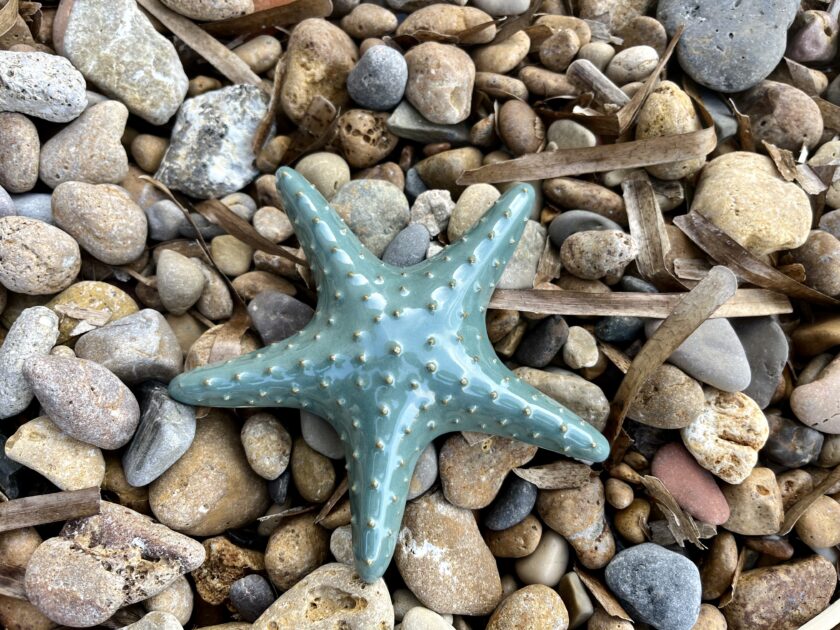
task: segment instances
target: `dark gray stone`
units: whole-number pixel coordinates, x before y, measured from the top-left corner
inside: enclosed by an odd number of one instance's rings
[[[563,212],[553,219],[549,227],[549,236],[552,242],[557,248],[561,247],[566,238],[577,232],[596,230],[616,230],[623,231],[622,227],[613,221],[596,213],[585,210],[572,210]]]
[[[714,121],[715,129],[720,142],[736,135],[738,130],[738,123],[729,105],[716,93],[701,86],[700,93],[701,100]]]
[[[245,622],[253,623],[266,609],[272,605],[276,598],[272,587],[263,576],[256,574],[250,574],[236,581],[231,585],[229,596],[231,603]]]
[[[759,317],[755,318],[735,318],[731,323],[740,340],[750,365],[751,379],[748,387],[742,391],[750,397],[763,409],[769,405],[780,379],[789,355],[788,339],[778,323],[772,317]]]
[[[350,97],[364,108],[380,111],[393,109],[402,99],[408,78],[407,63],[402,55],[396,49],[383,45],[377,45],[368,49],[351,71],[347,78],[347,87]]]
[[[169,199],[165,199],[157,202],[145,209],[148,221],[148,235],[150,239],[158,241],[165,241],[177,238],[182,228],[189,224],[187,219],[179,207]]]
[[[797,468],[816,461],[819,457],[824,440],[823,434],[792,420],[768,413],[766,416],[770,430],[768,439],[761,451],[762,457],[787,468]]]
[[[283,340],[302,329],[314,315],[314,310],[310,307],[291,296],[278,291],[268,290],[257,295],[249,304],[247,309],[253,325],[266,345]]]
[[[143,395],[140,400],[141,416],[138,427],[123,457],[123,466],[126,479],[131,486],[140,487],[148,485],[167,470],[187,451],[195,436],[196,421],[194,408],[175,401],[169,397],[167,388],[163,384],[151,382],[144,385],[141,389]]]
[[[620,280],[618,284],[620,291],[650,293],[659,293],[655,286],[648,282],[634,276],[624,275]]]
[[[537,500],[538,491],[535,485],[511,473],[505,480],[497,496],[484,514],[484,524],[489,530],[499,531],[514,526],[526,518],[531,512]]]
[[[401,138],[424,143],[448,142],[454,144],[465,144],[469,142],[469,129],[465,122],[450,125],[434,123],[426,119],[407,101],[402,101],[387,120],[388,129],[395,135]]]
[[[601,318],[596,324],[594,331],[596,337],[601,340],[610,343],[628,343],[636,339],[642,334],[644,327],[644,321],[642,318],[633,316],[609,316]]]
[[[644,543],[619,552],[610,562],[605,571],[606,582],[612,592],[616,595],[635,621],[647,623],[659,630],[691,630],[698,620],[701,601],[701,585],[699,572],[693,561],[654,543]]]
[[[268,492],[270,497],[274,503],[281,505],[285,502],[287,497],[291,475],[291,469],[287,468],[277,479],[268,482]]]
[[[400,231],[386,248],[382,260],[389,264],[400,267],[409,267],[422,261],[425,257],[431,237],[428,230],[424,225],[417,223],[412,223]]]
[[[792,23],[799,5],[799,0],[659,0],[656,16],[672,37],[678,25],[684,24],[686,28],[677,47],[677,54],[680,65],[695,81],[712,89],[727,93],[743,91],[752,87],[768,76],[784,56],[787,43],[787,30]]]
[[[407,197],[412,203],[419,195],[428,190],[427,186],[425,185],[415,167],[411,167],[406,173],[405,178],[405,186],[404,190]]]
[[[437,452],[433,443],[431,441],[421,453],[416,464],[408,489],[407,500],[412,500],[423,494],[432,487],[438,476],[438,463]]]
[[[215,237],[226,233],[224,229],[220,226],[210,222],[203,216],[195,211],[189,214],[191,221],[185,221],[179,227],[179,234],[183,237],[193,239],[197,238],[199,232],[203,238],[208,241]]]
[[[319,453],[331,459],[343,459],[345,455],[344,445],[335,429],[327,422],[320,417],[305,410],[300,410],[300,417],[301,435],[308,446]]]
[[[562,316],[552,315],[542,320],[526,333],[519,345],[514,357],[515,361],[528,367],[539,368],[547,366],[566,342],[569,332],[569,328]]]

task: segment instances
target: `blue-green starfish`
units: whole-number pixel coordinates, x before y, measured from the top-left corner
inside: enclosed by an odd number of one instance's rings
[[[392,557],[415,464],[424,447],[442,433],[469,430],[513,438],[584,460],[601,461],[608,455],[608,443],[599,432],[562,406],[517,378],[499,361],[486,335],[485,310],[497,282],[522,233],[535,197],[531,185],[519,184],[507,191],[468,234],[432,258],[405,269],[387,265],[370,253],[310,183],[292,169],[282,167],[277,174],[277,186],[318,285],[318,306],[309,324],[293,337],[222,364],[200,368],[177,377],[170,386],[171,395],[181,402],[214,407],[302,407],[328,420],[344,441],[350,488],[352,534],[357,572],[368,582],[382,576]]]

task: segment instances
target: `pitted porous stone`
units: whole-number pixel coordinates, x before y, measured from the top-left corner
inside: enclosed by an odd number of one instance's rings
[[[254,85],[234,85],[209,92],[185,101],[177,116],[170,143],[155,177],[171,188],[200,199],[215,198],[240,190],[252,181],[259,173],[254,164],[255,157],[252,146],[253,137],[267,109],[268,96]]]
[[[87,105],[84,76],[64,57],[40,52],[15,52],[3,50],[0,53],[0,111],[18,112],[53,122],[64,123],[70,122],[82,113]]]

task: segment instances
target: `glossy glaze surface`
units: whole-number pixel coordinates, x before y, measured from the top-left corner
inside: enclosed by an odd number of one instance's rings
[[[508,190],[469,233],[436,256],[406,269],[389,266],[370,254],[318,192],[293,169],[281,168],[277,174],[277,186],[318,285],[318,304],[314,318],[295,336],[225,363],[200,368],[175,378],[169,393],[180,402],[215,407],[302,407],[326,419],[338,432],[344,444],[349,477],[353,538],[357,572],[368,582],[381,576],[390,562],[399,533],[410,479],[419,454],[436,436],[453,431],[473,431],[515,438],[565,455],[591,461],[603,461],[609,452],[604,436],[567,409],[518,379],[499,361],[486,335],[485,312],[492,292],[521,235],[535,196],[530,185],[518,185]]]

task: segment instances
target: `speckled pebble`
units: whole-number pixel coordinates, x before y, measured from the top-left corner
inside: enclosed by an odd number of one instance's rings
[[[251,467],[258,475],[268,480],[276,479],[285,471],[289,463],[292,447],[292,439],[288,432],[276,418],[268,413],[258,413],[249,417],[242,426],[241,437],[246,456]]]
[[[6,149],[0,156],[0,186],[10,193],[22,193],[31,190],[38,181],[40,146],[37,128],[24,114],[4,112],[0,115],[0,142]]]
[[[569,626],[569,616],[563,601],[556,591],[546,586],[539,584],[533,584],[520,589],[506,597],[490,618],[486,626],[487,630],[513,630],[524,627],[548,630],[566,630]]]
[[[270,583],[262,576],[258,574],[251,574],[243,577],[234,582],[231,586],[229,595],[231,603],[244,621],[253,622],[275,602],[275,595]]]
[[[600,230],[621,230],[621,226],[608,218],[596,213],[585,210],[571,210],[563,212],[553,219],[549,227],[549,235],[554,246],[560,248],[568,237],[578,232]]]
[[[568,329],[568,338],[563,346],[562,353],[563,361],[571,368],[575,370],[594,366],[598,362],[599,354],[596,341],[592,334],[584,328],[579,326],[573,326]]]
[[[11,112],[18,112],[53,122],[67,123],[79,116],[87,105],[84,77],[67,59],[61,56],[39,52],[15,52],[4,50],[0,52],[0,83],[4,86],[0,90],[0,110]]]
[[[638,254],[638,249],[633,237],[618,230],[601,230],[597,231],[583,231],[572,234],[565,239],[560,250],[560,256],[564,268],[574,275],[583,279],[594,280],[609,276],[620,276],[628,264],[633,261]]]
[[[452,200],[450,192],[446,190],[435,190],[422,191],[416,198],[411,206],[410,213],[410,224],[418,223],[426,227],[431,238],[446,230],[456,204]]]
[[[526,333],[516,350],[514,357],[517,362],[526,366],[536,368],[542,368],[548,365],[567,341],[569,334],[569,327],[565,320],[559,315],[552,315],[540,321]]]
[[[511,474],[507,477],[495,499],[487,509],[483,517],[483,524],[490,530],[497,531],[509,528],[521,522],[531,511],[536,503],[537,497],[537,486],[515,475]]]
[[[409,267],[422,261],[426,255],[430,240],[430,234],[425,225],[418,223],[411,223],[400,231],[388,245],[382,256],[382,260],[387,263],[399,267]]]
[[[409,222],[409,206],[404,194],[394,184],[381,180],[353,180],[343,185],[330,202],[339,215],[367,248],[376,256],[382,256],[387,246]]]
[[[0,217],[0,282],[7,290],[30,295],[46,295],[56,293],[68,287],[80,271],[81,261],[79,247],[75,240],[65,232],[44,222],[20,216]]]
[[[186,313],[200,298],[206,283],[205,276],[197,263],[175,251],[170,249],[161,250],[157,263],[157,290],[164,307],[172,314],[179,315]]]
[[[350,97],[364,108],[382,111],[390,110],[400,102],[403,96],[408,78],[408,68],[404,57],[396,50],[388,46],[378,45],[367,50],[350,72],[347,78],[347,87]]]
[[[408,489],[407,500],[413,500],[429,490],[437,479],[438,475],[438,463],[437,452],[435,448],[434,443],[430,443],[421,453],[416,464]]]
[[[432,42],[426,42],[412,48],[405,56],[408,68],[408,79],[405,93],[407,99],[425,118],[434,123],[452,125],[463,121],[470,115],[472,91],[476,68],[471,58],[461,49],[454,46]]]
[[[354,565],[354,558],[351,525],[343,525],[334,529],[330,537],[330,552],[337,561],[350,566]]]

